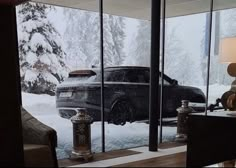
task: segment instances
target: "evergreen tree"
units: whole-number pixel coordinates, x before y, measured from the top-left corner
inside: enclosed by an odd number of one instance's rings
[[[108,66],[111,65],[120,65],[122,64],[124,60],[125,54],[123,50],[124,46],[124,41],[125,35],[124,30],[125,26],[124,19],[123,17],[110,15],[105,14],[104,17],[104,28],[105,32],[104,37],[104,58],[105,62],[104,64]]]
[[[140,20],[137,29],[137,35],[133,38],[131,47],[129,51],[129,56],[125,61],[127,65],[147,66],[150,66],[150,56],[151,38],[151,26],[150,21],[144,21]]]
[[[178,30],[176,26],[172,24],[172,23],[171,19],[166,22],[166,26],[165,53],[165,73],[169,75],[172,78],[177,79],[180,84],[185,85],[197,85],[202,84],[203,80],[201,75],[202,74],[198,72],[202,70],[200,66],[201,63],[200,58],[202,57],[196,57],[191,53],[184,50],[183,42],[177,36]]]
[[[99,21],[98,14],[94,12],[91,12],[80,10],[65,8],[64,13],[68,21],[67,20],[67,25],[66,30],[64,35],[66,43],[67,57],[67,61],[69,65],[70,65],[72,69],[76,69],[86,67],[90,67],[92,63],[96,62],[100,59],[99,55],[100,51],[99,50]]]
[[[52,8],[43,4],[35,3],[25,3],[17,7],[18,40],[19,46],[20,67],[21,71],[21,80],[22,90],[26,92],[39,94],[44,93],[48,94],[53,95],[55,90],[56,85],[64,79],[67,75],[68,68],[66,66],[64,62],[65,53],[63,51],[60,35],[52,25],[47,18],[47,12]]]
[[[98,13],[79,10],[71,9],[65,9],[64,12],[68,19],[67,29],[65,32],[64,36],[66,40],[67,44],[68,57],[67,62],[71,65],[73,69],[84,67],[99,66],[100,64],[100,26],[99,17]],[[125,33],[124,32],[124,18],[105,14],[103,16],[104,27],[103,25],[104,37],[104,66],[118,65],[122,64],[125,55],[123,50],[124,44]]]
[[[176,79],[182,84],[194,85],[202,83],[202,77],[198,70],[200,70],[200,55],[198,58],[194,58],[188,53],[183,49],[183,44],[181,40],[177,36],[177,27],[171,24],[171,20],[166,20],[165,41],[165,66],[164,73],[168,75],[172,78]],[[130,51],[130,56],[125,62],[130,65],[145,66],[150,66],[150,58],[151,36],[151,21],[140,21],[138,27],[137,34],[132,42],[133,46]],[[163,53],[160,51],[160,55]]]

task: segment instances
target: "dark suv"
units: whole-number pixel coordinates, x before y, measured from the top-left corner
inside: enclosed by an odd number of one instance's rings
[[[119,66],[117,67],[108,67],[104,69],[104,94],[105,120],[111,123],[124,125],[128,121],[130,122],[147,119],[149,115],[149,67],[125,66]],[[77,107],[87,108],[89,114],[93,117],[94,121],[99,121],[101,118],[101,92],[100,71],[96,69],[91,69],[87,70],[79,70],[71,72],[66,80],[57,86],[56,95],[56,105],[59,111],[60,116],[64,118],[69,118],[77,113],[69,108],[79,108]],[[181,107],[181,100],[186,99],[192,102],[205,103],[205,94],[198,88],[178,85],[177,81],[164,74],[164,86],[163,88],[164,94],[163,103],[164,101],[163,112],[163,117],[173,117],[177,116],[176,108]]]

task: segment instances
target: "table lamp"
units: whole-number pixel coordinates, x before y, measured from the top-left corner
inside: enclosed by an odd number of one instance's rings
[[[229,63],[227,70],[228,74],[233,77],[236,77],[236,37],[232,37],[228,38],[225,38],[221,39],[220,44],[220,62],[223,63]],[[225,110],[229,110],[232,111],[236,110],[236,80],[234,80],[231,85],[231,89],[223,94],[221,98],[221,102]]]

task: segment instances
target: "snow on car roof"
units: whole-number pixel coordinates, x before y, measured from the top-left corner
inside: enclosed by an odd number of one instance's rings
[[[82,69],[80,70],[76,70],[72,71],[69,73],[69,77],[86,76],[91,76],[96,75],[96,71],[95,71],[91,69]]]
[[[87,75],[95,73],[94,75],[99,72],[100,72],[100,69],[96,67],[96,68],[79,69],[77,70],[72,71],[69,73],[73,75],[74,74],[76,74]],[[109,67],[105,67],[104,70],[108,70],[119,69],[149,69],[149,67],[139,66],[107,66]]]
[[[108,66],[110,67],[105,67],[105,69],[149,69],[149,67],[141,66]]]

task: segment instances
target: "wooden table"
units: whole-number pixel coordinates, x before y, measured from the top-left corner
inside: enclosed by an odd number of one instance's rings
[[[210,165],[224,161],[234,159],[236,158],[236,116],[227,115],[228,111],[221,111],[219,112],[209,112],[207,116],[201,113],[194,113],[189,115],[188,120],[188,132],[187,153],[187,157],[186,164],[187,167],[198,166],[206,166]]]

